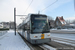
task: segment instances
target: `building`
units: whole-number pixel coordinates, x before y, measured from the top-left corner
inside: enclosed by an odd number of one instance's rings
[[[55,27],[54,20],[48,20],[50,25],[50,28],[54,28]]]
[[[9,28],[9,22],[1,22],[0,24],[4,25],[3,26],[3,28]]]
[[[74,29],[75,29],[75,24],[69,23],[71,24],[64,25],[68,28],[66,29],[71,29],[69,28]]]
[[[63,16],[59,17],[56,17],[55,23],[55,27],[61,27],[66,25],[66,21],[64,20]]]
[[[0,28],[7,28],[14,29],[14,22],[0,22]]]
[[[3,28],[3,24],[0,24],[0,28]]]
[[[15,28],[14,23],[15,22],[10,22],[10,27],[9,25],[10,29],[14,29]]]

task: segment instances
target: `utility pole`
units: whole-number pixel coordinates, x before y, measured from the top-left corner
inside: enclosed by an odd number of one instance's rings
[[[14,8],[14,24],[15,36],[16,34],[16,16],[28,16],[26,15],[16,15],[16,8]]]
[[[14,8],[14,24],[15,36],[16,34],[16,8]]]
[[[38,14],[40,14],[40,11],[38,11]]]

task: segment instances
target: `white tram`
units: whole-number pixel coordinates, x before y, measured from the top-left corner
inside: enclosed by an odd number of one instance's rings
[[[37,44],[46,43],[51,41],[50,35],[50,31],[49,26],[48,19],[46,15],[38,14],[28,14],[27,18],[22,22],[23,23],[19,25],[19,29],[22,29],[17,32],[21,32],[19,33],[28,41],[33,44]]]

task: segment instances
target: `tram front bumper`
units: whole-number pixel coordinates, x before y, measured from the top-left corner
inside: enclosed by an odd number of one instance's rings
[[[31,40],[32,45],[33,44],[37,44],[46,43],[51,41],[51,38],[46,38],[48,39],[43,39]]]

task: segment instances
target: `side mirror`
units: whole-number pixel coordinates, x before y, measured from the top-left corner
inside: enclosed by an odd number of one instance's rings
[[[34,25],[33,21],[32,24],[33,25]]]
[[[49,25],[50,27],[50,23],[49,21]]]

